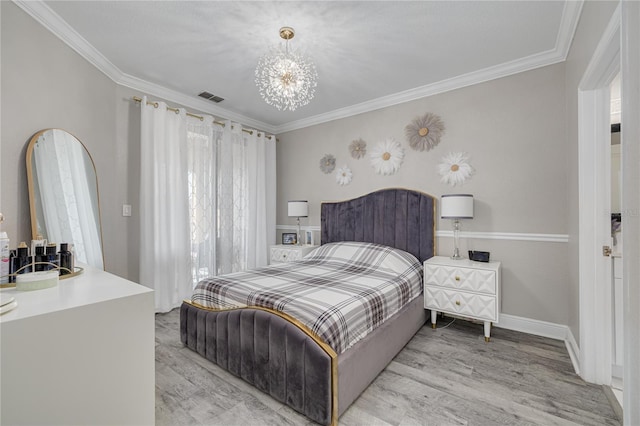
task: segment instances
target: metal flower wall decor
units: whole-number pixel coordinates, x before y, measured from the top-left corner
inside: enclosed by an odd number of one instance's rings
[[[321,158],[320,163],[320,168],[323,173],[328,174],[332,172],[335,168],[336,160],[334,156],[330,154],[326,154],[325,156]]]
[[[389,138],[384,141],[377,144],[371,152],[370,156],[371,164],[376,173],[384,175],[392,175],[398,171],[403,161],[404,155],[404,151],[400,144],[393,138]]]
[[[472,176],[475,171],[472,166],[468,163],[469,157],[467,153],[463,152],[450,152],[441,159],[441,162],[438,167],[441,178],[441,182],[452,186],[461,185]]]
[[[365,156],[366,154],[366,143],[363,139],[359,138],[361,139],[354,140],[350,143],[349,147],[349,151],[351,155],[351,157],[355,159],[359,159]]]
[[[426,113],[425,115],[414,118],[405,128],[405,135],[411,148],[418,151],[427,151],[435,147],[440,141],[441,136],[444,132],[445,129],[444,124],[438,115],[431,113]]]
[[[352,180],[352,176],[353,176],[352,172],[348,166],[344,164],[344,166],[337,169],[336,176],[336,181],[338,185],[344,186],[348,185]]]

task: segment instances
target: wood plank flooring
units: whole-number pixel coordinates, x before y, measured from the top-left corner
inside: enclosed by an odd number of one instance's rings
[[[340,419],[340,425],[621,425],[601,387],[586,383],[575,374],[563,342],[498,328],[493,328],[491,343],[484,343],[482,326],[457,319],[449,327],[432,330],[429,324],[424,326]],[[156,315],[156,425],[305,425],[314,423],[213,364],[181,344],[179,336],[179,310]],[[443,325],[452,319],[445,318]]]

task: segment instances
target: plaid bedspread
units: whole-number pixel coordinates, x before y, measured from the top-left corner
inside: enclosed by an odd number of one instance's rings
[[[422,266],[416,258],[407,252],[382,245],[353,242],[343,242],[323,245],[310,253],[300,261],[274,265],[249,271],[235,273],[203,280],[195,288],[191,301],[208,308],[225,309],[258,306],[283,312],[298,320],[321,338],[339,354],[346,350],[400,310],[422,292]]]

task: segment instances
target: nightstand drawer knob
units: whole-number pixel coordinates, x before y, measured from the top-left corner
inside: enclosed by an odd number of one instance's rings
[[[459,276],[455,276],[455,280],[458,281],[460,281],[460,277]]]
[[[460,305],[460,301],[456,301],[455,304],[459,306]]]

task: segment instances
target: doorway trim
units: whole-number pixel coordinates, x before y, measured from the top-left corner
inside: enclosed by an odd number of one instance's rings
[[[602,246],[611,244],[610,223],[610,182],[610,162],[606,156],[611,147],[602,142],[610,139],[610,124],[609,85],[620,70],[620,5],[618,5],[595,51],[578,87],[578,139],[579,185],[579,294],[580,372],[583,379],[589,382],[607,385],[611,383],[612,312],[611,303],[611,260],[602,256]]]

